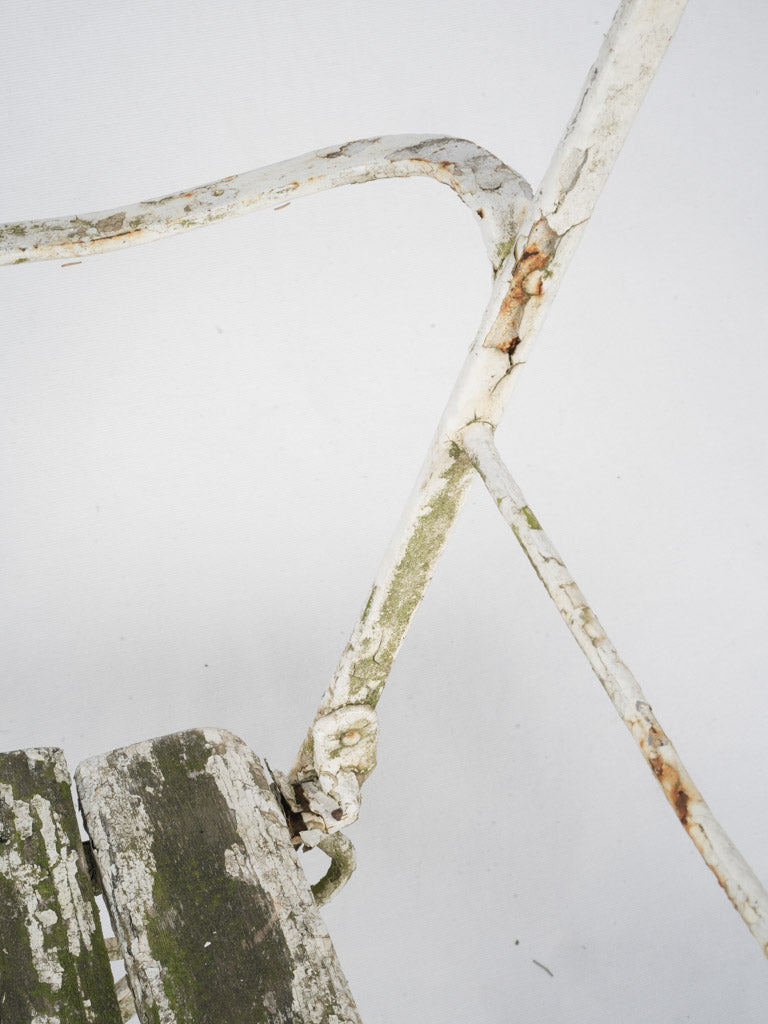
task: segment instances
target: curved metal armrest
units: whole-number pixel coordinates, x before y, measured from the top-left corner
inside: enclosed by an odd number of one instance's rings
[[[492,154],[467,140],[431,135],[378,136],[317,151],[160,198],[110,210],[46,220],[0,224],[0,265],[91,255],[145,243],[261,209],[277,209],[294,199],[340,186],[388,178],[426,176],[450,186],[476,216],[494,269],[498,269],[512,246],[516,232],[533,195],[527,182]]]

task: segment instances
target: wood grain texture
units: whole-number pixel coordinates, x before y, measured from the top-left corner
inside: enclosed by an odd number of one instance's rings
[[[65,760],[60,749],[46,748],[0,753],[0,1023],[5,1024],[120,1024],[120,1018],[109,960],[99,925],[99,916],[87,873]]]
[[[76,774],[79,794],[117,936],[123,948],[128,976],[142,1024],[311,1024],[359,1024],[359,1018],[332,945],[290,841],[287,825],[259,761],[241,740],[223,731],[208,729],[178,733],[122,749],[80,764]]]

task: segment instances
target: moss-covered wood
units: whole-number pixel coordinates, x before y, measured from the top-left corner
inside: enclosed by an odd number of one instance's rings
[[[207,729],[179,733],[119,750],[83,763],[75,773],[82,806],[141,1021],[146,1024],[359,1024],[359,1019],[335,953],[293,848],[285,819],[258,760],[240,740],[226,732]]]
[[[4,1024],[121,1024],[109,960],[99,926],[99,917],[85,865],[66,764],[62,752],[56,749],[32,749],[0,754],[0,1021]]]

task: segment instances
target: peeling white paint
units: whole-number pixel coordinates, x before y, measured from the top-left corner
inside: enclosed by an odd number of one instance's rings
[[[152,851],[152,830],[149,818],[139,800],[127,800],[117,784],[117,776],[111,776],[100,769],[102,762],[98,756],[81,763],[75,773],[77,789],[91,841],[93,854],[101,876],[105,899],[111,908],[120,907],[135,908],[135,916],[113,913],[113,926],[138,999],[153,1000],[159,1014],[160,1024],[175,1024],[175,1017],[158,981],[164,974],[162,965],[153,957],[145,927],[146,920],[152,915],[155,863]],[[106,803],[110,808],[111,828],[119,832],[123,843],[120,864],[110,854],[110,840],[100,809]],[[152,762],[152,742],[144,742],[131,748],[135,756]],[[116,755],[118,761],[127,762],[127,756],[121,751]]]
[[[382,629],[387,604],[398,585],[398,576],[420,526],[442,496],[445,480],[458,465],[455,452],[467,425],[477,421],[498,425],[565,271],[644,96],[684,10],[685,0],[624,0],[587,78],[579,103],[537,195],[518,227],[514,244],[494,279],[492,292],[476,336],[438,426],[424,464],[375,579],[371,597],[355,627],[319,707],[316,720],[347,704],[378,701],[383,679],[374,677],[373,684],[361,687],[356,676],[359,664],[374,661],[390,639]],[[307,739],[298,755],[290,777],[303,783],[317,775],[312,745]],[[443,544],[462,505],[470,477],[455,472],[452,487],[457,500],[443,525]],[[418,576],[419,598],[427,586],[443,546],[434,547],[428,568]],[[350,821],[349,794],[333,792],[339,803],[344,803],[344,822]],[[339,827],[336,818],[326,816],[324,826],[330,834]]]
[[[628,728],[697,849],[724,889],[764,952],[768,957],[768,893],[712,813],[654,714],[637,680],[621,658],[562,559],[538,521],[495,447],[492,428],[488,424],[474,423],[464,431],[464,445],[504,519],[509,525],[620,716]]]
[[[375,709],[363,704],[347,704],[315,720],[312,730],[314,764],[321,789],[338,802],[342,815],[336,819],[337,828],[342,828],[356,819],[360,801],[360,784],[376,766],[376,753],[378,738],[378,722]]]
[[[271,793],[254,783],[254,772],[263,775],[263,770],[253,754],[241,740],[226,731],[205,729],[202,734],[214,750],[206,763],[206,769],[234,815],[237,833],[243,842],[225,852],[227,872],[251,884],[256,877],[273,904],[275,921],[279,924],[297,968],[293,981],[293,1005],[297,1020],[321,1021],[325,1011],[320,1002],[311,997],[317,987],[308,983],[314,964],[324,963],[330,972],[339,1001],[336,1007],[339,1022],[358,1019],[343,975],[340,971],[330,937],[318,911],[296,853],[290,845],[285,820]]]
[[[38,221],[0,224],[0,265],[103,253],[155,240],[261,209],[279,209],[288,195],[292,199],[340,186],[387,178],[427,176],[451,187],[474,214],[494,266],[500,264],[499,251],[503,250],[530,201],[532,195],[526,181],[491,154],[469,141],[444,136],[404,135],[364,139],[300,156],[263,168],[120,209]]]
[[[0,845],[0,873],[12,878],[19,900],[26,909],[26,923],[33,965],[41,982],[50,986],[54,992],[60,991],[64,975],[64,970],[55,947],[47,950],[45,944],[46,933],[59,920],[55,912],[45,910],[37,888],[48,876],[43,866],[23,861],[17,849],[12,847],[6,850]],[[2,785],[0,789],[0,798],[13,815],[15,831],[24,839],[31,837],[34,831],[34,822],[26,802],[14,800],[11,786]],[[49,802],[36,796],[40,810],[50,818],[52,813]]]
[[[0,843],[0,875],[10,880],[15,901],[22,912],[29,952],[19,951],[23,963],[28,957],[41,985],[47,986],[51,1006],[63,999],[62,1010],[82,1009],[88,1021],[93,1018],[88,1012],[91,1005],[85,990],[92,991],[93,978],[69,972],[65,950],[74,957],[87,957],[90,964],[97,968],[100,957],[94,949],[94,940],[99,933],[99,926],[92,906],[81,890],[80,846],[72,846],[73,811],[68,794],[70,779],[63,753],[56,749],[37,748],[9,753],[11,773],[14,758],[26,757],[32,781],[39,780],[42,790],[16,801],[12,784],[0,784],[0,801],[12,815],[14,833],[10,843]],[[50,800],[41,793],[51,794],[51,782],[67,785],[66,797],[59,793]],[[39,862],[29,861],[30,852],[42,844]],[[49,1020],[44,1014],[38,1013],[38,1019]],[[28,839],[34,845],[26,849]]]
[[[298,1021],[325,1022],[328,991],[332,991],[339,1024],[359,1024],[359,1018],[335,953],[290,840],[285,819],[256,758],[242,741],[223,730],[207,729],[200,732],[210,750],[204,771],[215,783],[233,817],[238,840],[222,852],[226,874],[264,892],[273,910],[253,942],[265,937],[272,927],[280,928],[295,969],[292,981],[293,1012]],[[177,1015],[165,994],[166,970],[153,956],[147,937],[147,924],[155,914],[153,896],[156,866],[152,851],[153,828],[140,800],[126,799],[125,783],[133,764],[157,765],[153,743],[148,741],[80,764],[75,777],[99,868],[104,874],[104,893],[114,918],[118,939],[125,953],[126,968],[138,1002],[158,1012],[160,1024],[177,1024]],[[120,766],[121,786],[114,766]]]
[[[45,844],[48,861],[51,867],[51,876],[66,925],[69,951],[77,957],[83,952],[83,944],[89,953],[92,948],[92,937],[96,929],[96,923],[90,906],[82,900],[77,879],[78,863],[77,853],[69,845],[59,817],[52,810],[49,803],[38,795],[30,801],[39,818],[41,834]],[[58,919],[55,915],[49,926]]]

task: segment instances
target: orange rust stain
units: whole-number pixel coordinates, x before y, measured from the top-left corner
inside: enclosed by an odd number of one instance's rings
[[[512,355],[521,342],[519,335],[515,335],[514,337],[502,339],[498,346],[499,350],[508,355]]]
[[[524,287],[524,280],[534,271],[543,270],[551,259],[552,253],[545,251],[536,243],[529,243],[515,266],[513,279],[509,290],[502,305],[502,311],[506,311],[519,304],[526,301],[529,296]]]
[[[497,321],[489,336],[488,344],[506,354],[511,354],[520,342],[519,330],[526,304],[533,295],[541,295],[544,289],[543,281],[532,278],[525,287],[526,280],[532,273],[544,271],[552,258],[556,249],[558,236],[548,225],[545,218],[541,218],[532,228],[524,250],[514,267],[512,280],[502,302]]]
[[[667,760],[663,751],[673,749],[664,731],[656,720],[652,716],[647,735],[641,742],[643,752],[647,758],[651,768],[684,827],[690,832],[689,806],[691,799],[696,799],[697,793],[690,779],[685,779],[678,768]]]
[[[675,810],[680,821],[687,829],[689,824],[688,811],[690,796],[677,770],[672,766],[664,761],[660,756],[651,757],[651,767]]]
[[[182,194],[182,197],[191,197],[195,194],[192,192],[187,192]]]
[[[145,233],[143,227],[129,230],[93,239],[87,244],[88,251],[96,252],[109,247],[109,243],[117,239],[126,238],[140,235]]]
[[[145,230],[142,228],[137,228],[103,237],[102,241],[106,241],[143,234]]]
[[[670,741],[657,721],[653,719],[648,729],[647,737],[641,740],[641,747],[668,800],[673,807],[681,823],[690,836],[698,850],[735,907],[741,914],[741,909],[726,881],[718,861],[710,856],[702,839],[702,833],[706,840],[706,831],[703,825],[690,816],[690,803],[702,800],[701,795],[689,777],[667,761],[662,753],[662,749],[671,747]]]
[[[115,240],[145,234],[145,228],[138,228],[106,235],[101,235],[91,239],[75,238],[69,238],[58,240],[51,245],[56,251],[77,250],[76,255],[84,254],[97,253],[110,248],[109,243]],[[42,248],[36,244],[33,248],[37,249]]]

